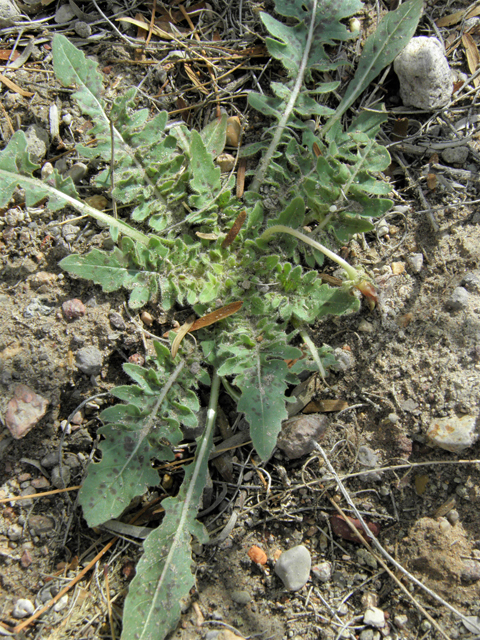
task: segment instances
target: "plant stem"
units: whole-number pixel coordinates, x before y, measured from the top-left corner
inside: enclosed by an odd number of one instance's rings
[[[260,237],[260,240],[268,240],[274,233],[287,233],[295,237],[318,250],[335,262],[345,270],[350,280],[355,282],[359,279],[360,275],[356,269],[335,253],[320,243],[306,235],[296,230],[284,225],[274,225],[274,226],[267,228]]]
[[[209,403],[207,413],[207,417],[205,429],[202,440],[202,444],[207,442],[209,438],[209,432],[214,426],[217,413],[217,409],[220,385],[220,378],[218,375],[216,370],[214,370],[211,387],[210,394]]]
[[[53,195],[69,204],[80,213],[84,215],[88,215],[104,223],[117,230],[123,234],[144,245],[148,245],[150,239],[144,234],[131,227],[122,221],[94,208],[79,200],[62,192],[50,185],[35,178],[22,175],[17,184],[24,186],[29,185],[37,189],[41,185],[42,190],[47,190]],[[0,169],[0,179],[4,179],[7,182],[11,177],[11,172]]]
[[[305,48],[295,83],[284,113],[275,130],[275,133],[262,161],[256,173],[251,186],[249,190],[254,192],[258,190],[263,181],[273,155],[280,141],[296,102],[303,83],[305,71],[310,54],[316,17],[317,0],[313,0],[311,19]]]

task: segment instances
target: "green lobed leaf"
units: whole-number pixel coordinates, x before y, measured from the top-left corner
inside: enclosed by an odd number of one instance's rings
[[[195,519],[207,479],[208,469],[208,457],[213,447],[213,428],[215,421],[215,412],[211,407],[217,403],[219,379],[217,375],[212,382],[212,394],[205,432],[199,441],[194,462],[184,468],[184,479],[177,496],[168,498],[161,503],[166,512],[161,526],[149,535],[144,544],[144,554],[137,566],[135,578],[130,585],[125,604],[125,610],[129,614],[124,616],[122,640],[155,640],[165,638],[168,633],[174,629],[180,617],[181,609],[181,599],[186,597],[194,583],[190,545],[192,536],[196,537],[198,541],[204,543],[208,541],[208,535],[204,526]]]

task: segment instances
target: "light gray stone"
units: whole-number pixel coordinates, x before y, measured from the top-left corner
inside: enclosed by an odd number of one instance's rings
[[[345,350],[341,348],[337,348],[334,350],[334,354],[336,362],[334,366],[335,370],[344,373],[351,369],[355,366],[355,358],[352,352]]]
[[[59,489],[62,489],[68,486],[70,482],[71,476],[70,468],[66,464],[62,464],[61,472],[59,466],[55,466],[52,470],[51,475],[51,481],[52,485]]]
[[[357,559],[359,564],[368,566],[374,570],[378,569],[377,568],[377,561],[375,557],[364,548],[360,548],[356,550]]]
[[[468,306],[470,294],[468,292],[464,287],[459,286],[455,288],[447,301],[447,307],[454,311],[465,310]]]
[[[331,579],[332,571],[332,566],[330,562],[325,561],[316,565],[312,568],[312,572],[315,577],[321,582],[327,582]]]
[[[231,597],[234,602],[241,605],[245,605],[251,602],[252,599],[248,591],[244,590],[236,590],[231,593]]]
[[[365,611],[363,623],[367,625],[377,628],[383,628],[385,625],[385,616],[384,612],[380,609],[376,607],[370,607]]]
[[[412,270],[416,273],[420,273],[421,270],[423,266],[423,262],[424,258],[422,253],[415,253],[408,256],[407,260]]]
[[[31,161],[38,164],[45,156],[49,145],[49,139],[48,132],[42,127],[36,124],[33,124],[28,127],[25,133],[27,141],[27,149],[30,155]]]
[[[480,272],[476,271],[468,273],[462,278],[461,284],[469,291],[475,293],[480,293]]]
[[[20,539],[22,537],[23,533],[23,527],[21,526],[17,523],[14,523],[8,528],[7,533],[8,538],[12,541],[16,541]]]
[[[35,609],[34,604],[30,600],[26,599],[18,599],[15,604],[12,612],[12,616],[17,619],[24,618],[32,615]]]
[[[277,446],[286,454],[289,459],[294,459],[299,458],[312,452],[315,447],[315,443],[319,442],[323,436],[329,424],[329,420],[326,416],[319,414],[306,415],[302,414],[286,421],[282,424],[282,429],[277,441]]]
[[[462,165],[468,160],[469,150],[467,146],[457,146],[449,148],[443,150],[441,154],[442,159],[449,164],[457,164]]]
[[[101,352],[98,348],[91,346],[87,346],[79,350],[76,355],[76,365],[82,372],[88,375],[97,375],[100,371],[103,364],[103,356]]]
[[[434,110],[446,105],[450,100],[453,90],[453,81],[451,71],[441,43],[436,38],[422,36],[412,38],[409,43],[397,57],[394,62],[394,69],[400,81],[400,95],[405,106],[413,106],[421,109]]]
[[[431,422],[426,434],[430,446],[437,446],[448,451],[455,453],[460,453],[473,445],[478,438],[479,434],[476,428],[476,416],[468,415],[462,415],[461,417],[453,416],[446,418],[441,418],[435,419]]]
[[[65,175],[66,177],[70,176],[75,184],[84,178],[87,173],[88,169],[86,165],[81,162],[77,162],[67,171]]]
[[[408,619],[407,615],[403,614],[399,614],[394,616],[394,623],[396,627],[400,629],[404,629],[407,627],[408,623]]]
[[[279,558],[275,566],[275,573],[282,581],[286,589],[292,591],[300,590],[308,581],[311,565],[311,557],[310,553],[306,547],[302,545],[298,545],[284,552]]]
[[[463,562],[463,566],[461,574],[461,578],[466,581],[475,582],[480,580],[480,562],[476,560],[472,559],[464,559]]]
[[[78,36],[82,38],[87,38],[91,35],[92,31],[92,30],[89,24],[83,21],[77,20],[74,25],[74,29]]]

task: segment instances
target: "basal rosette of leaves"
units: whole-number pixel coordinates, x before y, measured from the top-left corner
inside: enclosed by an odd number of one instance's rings
[[[357,311],[361,301],[349,291],[367,278],[331,252],[355,234],[372,230],[372,220],[388,210],[390,186],[379,175],[390,163],[388,151],[374,140],[387,114],[380,108],[357,114],[344,129],[340,118],[372,80],[407,43],[414,32],[422,9],[422,0],[410,0],[386,16],[366,42],[355,74],[337,109],[325,102],[338,83],[325,82],[322,75],[338,67],[324,49],[353,39],[344,22],[363,8],[359,0],[275,0],[277,18],[262,12],[269,52],[286,69],[286,83],[272,83],[269,95],[250,93],[248,102],[268,119],[264,140],[240,150],[245,156],[261,155],[252,162],[252,181],[242,201],[233,196],[234,177],[222,175],[214,159],[224,150],[227,116],[216,119],[200,132],[169,121],[164,111],[151,118],[147,109],[138,109],[135,88],[118,97],[107,111],[103,95],[103,79],[95,64],[60,34],[53,38],[54,71],[62,85],[75,88],[73,98],[94,126],[95,146],[77,145],[78,155],[101,166],[94,184],[106,193],[111,187],[111,156],[114,149],[113,197],[126,208],[129,220],[117,219],[82,202],[71,179],[54,172],[42,179],[36,176],[39,168],[30,161],[24,132],[16,132],[0,155],[0,206],[6,206],[18,186],[25,190],[26,207],[43,200],[52,211],[68,206],[107,225],[117,245],[111,252],[94,249],[85,255],[69,255],[60,264],[70,274],[93,281],[107,292],[125,288],[132,310],[154,301],[165,310],[189,306],[200,316],[230,302],[243,301],[239,312],[197,333],[198,348],[185,339],[175,359],[166,346],[154,341],[155,352],[144,367],[127,364],[123,367],[134,383],[113,389],[112,395],[122,402],[101,412],[101,460],[90,465],[79,499],[90,527],[120,516],[132,499],[159,482],[152,463],[172,460],[172,448],[182,441],[181,425],[196,426],[199,405],[197,387],[211,388],[207,422],[194,461],[184,469],[184,479],[177,495],[163,501],[165,515],[162,525],[145,540],[143,557],[125,603],[124,640],[163,638],[177,625],[181,602],[194,582],[189,547],[192,536],[207,541],[207,533],[196,517],[206,479],[221,379],[247,419],[254,446],[260,458],[267,459],[273,451],[282,422],[287,416],[288,391],[303,370],[333,366],[332,352],[326,346],[288,366],[301,356],[299,333],[321,316]],[[350,280],[338,289],[322,283],[315,268],[324,261],[324,253],[340,263]],[[222,243],[242,210],[247,218],[232,244],[226,247]],[[273,217],[263,203],[272,193],[279,205]],[[315,135],[304,122],[312,117],[322,123]],[[306,224],[313,230],[308,239],[303,232]]]

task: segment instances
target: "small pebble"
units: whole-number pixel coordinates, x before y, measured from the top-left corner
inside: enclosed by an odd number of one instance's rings
[[[459,513],[456,509],[452,509],[447,513],[446,517],[449,522],[453,526],[459,521],[460,515],[459,517]]]
[[[235,158],[231,154],[223,153],[216,158],[216,163],[220,168],[222,173],[226,173],[230,172],[233,168],[235,164]]]
[[[280,556],[275,565],[275,573],[282,581],[286,589],[292,591],[296,591],[302,588],[307,583],[311,567],[311,555],[307,548],[302,545],[298,545],[287,550]]]
[[[366,333],[370,333],[374,332],[375,328],[373,324],[365,320],[363,320],[359,323],[358,327],[358,331],[364,332]]]
[[[83,21],[78,20],[80,21],[76,21],[74,25],[74,29],[78,36],[85,39],[91,36],[92,30],[89,24]]]
[[[407,260],[411,268],[414,273],[419,273],[422,269],[423,265],[424,257],[422,253],[414,253],[409,256],[408,256]]]
[[[41,396],[25,385],[19,384],[15,389],[14,394],[8,403],[6,412],[4,417],[5,423],[13,438],[20,439],[24,437],[38,422],[45,414],[49,405],[49,401]]]
[[[71,177],[71,178],[75,184],[79,183],[86,175],[88,170],[88,166],[81,162],[77,162],[66,172],[65,177]]]
[[[377,561],[373,555],[363,548],[359,548],[356,552],[357,558],[359,564],[367,566],[374,570],[378,569],[377,568]]]
[[[14,227],[21,224],[25,217],[24,212],[20,210],[16,209],[9,209],[5,214],[5,221],[7,225]]]
[[[390,413],[388,416],[388,420],[393,424],[394,424],[398,423],[399,419],[399,417],[398,415],[394,413]]]
[[[439,40],[433,37],[420,36],[414,37],[394,60],[394,69],[400,81],[400,95],[405,106],[414,106],[421,109],[432,110],[445,106],[449,101],[453,91],[453,77],[443,47]]]
[[[444,149],[441,153],[441,156],[444,161],[449,164],[455,164],[464,165],[467,161],[469,153],[469,150],[467,146],[457,146]]]
[[[439,418],[432,421],[426,433],[430,446],[437,446],[448,451],[455,453],[460,453],[474,444],[479,435],[476,430],[476,416],[468,415],[463,415],[459,417],[455,414],[446,418]]]
[[[470,559],[464,559],[463,562],[463,568],[461,574],[461,578],[466,581],[476,581],[480,580],[480,562]]]
[[[40,462],[42,466],[46,468],[47,469],[53,467],[58,464],[58,452],[51,452],[42,458]]]
[[[238,147],[239,141],[240,140],[241,126],[240,120],[237,115],[227,118],[226,141],[227,145],[235,147]]]
[[[64,594],[55,604],[54,607],[54,611],[58,613],[59,612],[60,612],[66,608],[68,604],[69,598],[68,594]]]
[[[408,623],[408,616],[404,614],[394,615],[394,623],[397,628],[401,629],[405,629]]]
[[[74,242],[78,235],[80,231],[80,227],[70,224],[65,224],[62,229],[62,236],[66,242]]]
[[[153,317],[150,313],[146,311],[141,311],[143,312],[139,315],[143,323],[149,327],[153,325]]]
[[[39,163],[45,156],[50,143],[48,132],[41,126],[34,124],[28,127],[25,133],[27,141],[27,150],[33,163]]]
[[[367,625],[377,628],[383,628],[385,625],[385,616],[384,612],[380,609],[376,607],[370,607],[365,611],[363,623]]]
[[[51,176],[54,170],[53,165],[49,162],[45,162],[42,167],[41,170],[41,180],[45,180]]]
[[[297,459],[312,452],[315,448],[315,444],[321,440],[325,433],[330,422],[326,416],[319,414],[314,414],[306,415],[302,414],[284,422],[277,441],[277,447],[283,451],[289,459]]]
[[[69,113],[65,113],[62,117],[62,121],[66,126],[70,126],[72,124],[73,120],[73,116]]]
[[[76,366],[84,373],[88,375],[99,375],[103,362],[103,354],[99,349],[93,346],[87,346],[79,350],[76,355]]]
[[[359,636],[359,640],[373,640],[374,631],[370,628],[368,628],[362,630]]]
[[[447,301],[447,307],[454,311],[464,310],[468,307],[470,295],[467,290],[463,287],[460,286],[455,288]]]
[[[71,320],[79,318],[84,316],[86,312],[86,309],[82,301],[78,299],[72,299],[64,302],[62,306],[63,313],[66,319]]]
[[[60,473],[60,467],[56,466],[52,469],[51,476],[51,481],[52,485],[59,489],[65,488],[69,485],[71,477],[70,468],[64,463]]]
[[[125,330],[126,326],[125,322],[122,316],[117,312],[114,312],[110,313],[109,318],[110,322],[115,329],[121,330]]]
[[[465,275],[462,280],[461,283],[467,290],[473,293],[480,293],[480,272],[470,272]]]
[[[23,533],[23,527],[16,523],[14,523],[8,528],[7,533],[8,538],[12,541],[16,541],[20,539],[22,537]]]
[[[341,348],[336,348],[334,351],[335,361],[334,370],[344,373],[352,369],[355,365],[355,358],[351,351],[346,350]]]
[[[54,529],[55,525],[54,519],[44,515],[32,515],[28,521],[28,525],[31,531],[32,535],[39,535],[48,533]]]
[[[251,602],[251,597],[248,591],[242,590],[236,590],[231,593],[231,597],[234,602],[241,605],[245,605]]]
[[[12,612],[12,616],[18,619],[27,617],[33,614],[35,610],[34,604],[30,600],[26,599],[18,599],[15,604]]]
[[[325,561],[316,565],[312,569],[312,573],[315,577],[315,578],[321,582],[326,582],[330,580],[332,575],[332,566],[330,562]]]
[[[261,548],[254,544],[249,550],[247,555],[251,560],[257,564],[263,565],[267,563],[268,558],[266,553]]]
[[[32,564],[33,560],[33,559],[29,550],[25,548],[20,559],[20,564],[23,568],[27,568]]]

